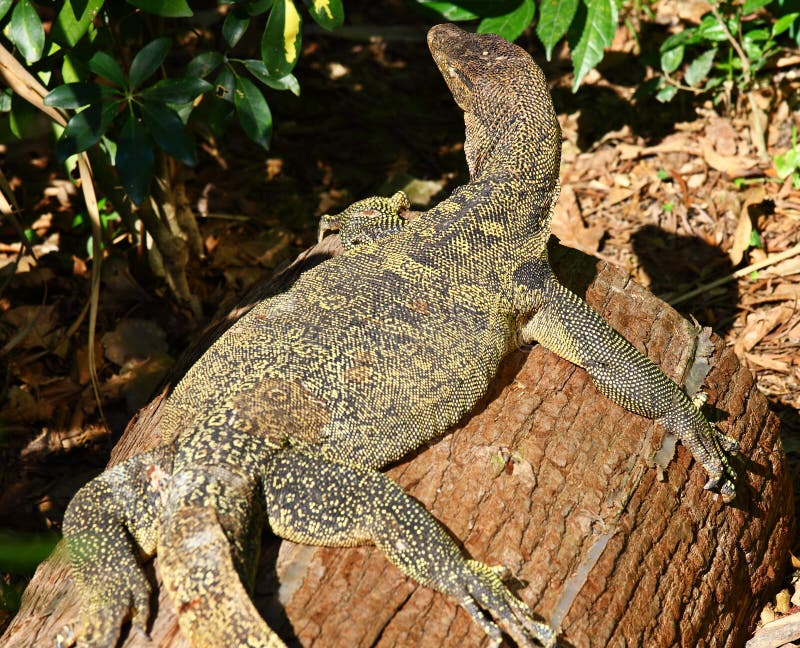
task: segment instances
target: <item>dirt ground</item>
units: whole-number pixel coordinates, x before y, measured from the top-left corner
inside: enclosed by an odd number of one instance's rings
[[[400,3],[388,3],[383,11],[353,2],[347,28],[335,35],[308,29],[297,74],[303,92],[299,99],[287,93],[268,94],[274,118],[274,145],[266,154],[234,128],[222,141],[202,140],[198,167],[180,174],[205,242],[204,258],[191,261],[190,286],[202,305],[201,317],[177,305],[162,280],[151,271],[145,247],[117,225],[104,264],[96,347],[104,419],[100,414],[89,378],[86,318],[79,319],[89,296],[88,227],[76,223],[84,209],[78,190],[52,157],[48,134],[20,142],[6,137],[0,145],[0,161],[23,209],[22,220],[37,234],[33,258],[7,223],[0,225],[0,551],[0,626],[13,611],[27,577],[55,540],[66,505],[79,486],[101,470],[116,439],[186,345],[213,317],[224,313],[251,284],[315,241],[318,218],[364,196],[406,188],[418,209],[434,203],[467,178],[463,154],[463,121],[424,46],[425,19]],[[682,96],[669,105],[632,96],[649,72],[642,62],[636,39],[623,26],[602,64],[574,95],[567,51],[559,50],[548,64],[534,35],[524,35],[520,42],[540,61],[550,82],[563,133],[562,190],[553,231],[565,243],[629,270],[642,283],[685,315],[714,328],[748,365],[783,424],[783,440],[796,477],[800,449],[800,255],[713,287],[741,267],[792,248],[800,238],[800,189],[778,180],[772,160],[757,157],[742,104],[713,107],[707,99]],[[767,144],[771,157],[791,147],[792,126],[800,125],[800,57],[776,58],[758,99],[769,116]],[[674,29],[677,3],[662,2],[638,41],[654,47]]]

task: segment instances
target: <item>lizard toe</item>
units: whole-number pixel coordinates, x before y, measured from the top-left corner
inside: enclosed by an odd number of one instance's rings
[[[510,635],[518,645],[526,647],[539,645],[549,648],[555,645],[556,633],[550,626],[535,619],[531,610],[507,588],[502,579],[511,576],[508,569],[500,567],[490,567],[480,562],[471,560],[466,562],[471,574],[466,583],[467,596],[462,601],[462,605],[481,626],[493,642],[497,639],[494,630],[499,627]],[[487,611],[495,620],[496,624],[488,620],[479,609]]]
[[[714,429],[714,433],[717,441],[724,452],[734,454],[739,453],[740,445],[738,441]]]

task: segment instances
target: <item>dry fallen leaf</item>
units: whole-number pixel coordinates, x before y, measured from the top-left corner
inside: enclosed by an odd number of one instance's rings
[[[565,186],[562,190],[561,196],[554,210],[552,225],[552,232],[564,245],[578,249],[588,253],[592,253],[598,250],[601,239],[605,233],[605,229],[597,224],[587,228],[580,215],[580,211],[574,191],[570,186]]]
[[[734,344],[735,351],[741,357],[746,351],[750,351],[765,336],[779,325],[789,320],[794,313],[794,309],[786,305],[779,305],[768,309],[758,311],[747,315],[745,327]]]
[[[6,312],[2,318],[2,322],[14,330],[13,335],[5,341],[6,351],[16,348],[26,349],[35,348],[48,348],[53,340],[54,329],[57,323],[57,316],[54,305],[42,305],[30,304],[16,307]]]
[[[751,207],[764,201],[766,194],[765,189],[763,185],[756,185],[751,187],[745,192],[744,197],[732,243],[728,253],[730,259],[733,267],[736,267],[742,260],[745,252],[750,245],[751,236],[753,229],[751,213]]]
[[[706,127],[705,132],[708,139],[712,141],[715,151],[723,156],[729,157],[736,156],[738,135],[729,119],[717,116],[714,116],[709,119],[709,123]]]
[[[111,361],[120,366],[133,359],[146,359],[167,352],[166,334],[156,323],[150,320],[131,318],[120,322],[114,331],[107,332],[102,338],[105,356]]]
[[[758,161],[753,159],[740,156],[729,156],[721,155],[715,151],[712,144],[706,141],[701,144],[701,149],[703,157],[710,167],[714,169],[722,172],[733,178],[745,175],[747,171],[757,165]]]
[[[778,359],[779,357],[766,354],[760,354],[746,353],[745,356],[748,362],[752,365],[779,373],[787,373],[790,371],[791,363],[783,360]]]

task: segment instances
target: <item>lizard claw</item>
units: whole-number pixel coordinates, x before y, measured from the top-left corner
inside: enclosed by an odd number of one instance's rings
[[[717,441],[723,450],[724,452],[734,454],[739,453],[740,445],[738,441],[712,428],[712,429]]]
[[[548,625],[535,619],[529,607],[513,594],[502,581],[510,576],[510,571],[503,567],[490,567],[478,561],[467,560],[468,574],[463,584],[464,592],[459,598],[460,603],[470,615],[482,628],[490,638],[490,645],[494,648],[498,647],[502,640],[501,628],[505,631],[522,647],[530,647],[538,644],[547,648],[556,646],[556,632]],[[497,623],[492,622],[483,614],[482,609],[488,611]]]
[[[705,490],[718,492],[721,496],[724,502],[728,503],[734,499],[736,494],[734,482],[735,478],[735,472],[733,476],[726,474],[729,469],[726,469],[726,472],[709,478],[704,487]],[[734,471],[730,470],[731,474]]]

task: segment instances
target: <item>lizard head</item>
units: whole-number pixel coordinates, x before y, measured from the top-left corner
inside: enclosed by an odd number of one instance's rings
[[[432,55],[456,102],[465,113],[469,113],[478,108],[485,91],[491,89],[504,81],[508,84],[515,73],[523,72],[531,67],[532,59],[523,49],[494,34],[476,34],[467,32],[452,24],[441,24],[433,27],[429,30],[427,38]],[[498,105],[507,105],[507,97],[498,97]]]
[[[507,170],[527,161],[519,158],[520,153],[532,159],[537,155],[552,159],[555,151],[560,152],[560,132],[543,72],[526,51],[495,34],[475,34],[466,32],[451,23],[431,27],[427,39],[432,55],[456,102],[465,114],[466,133],[465,152],[472,179],[476,180],[490,166]],[[535,146],[519,146],[522,141],[532,142]],[[536,150],[537,143],[542,149]]]

